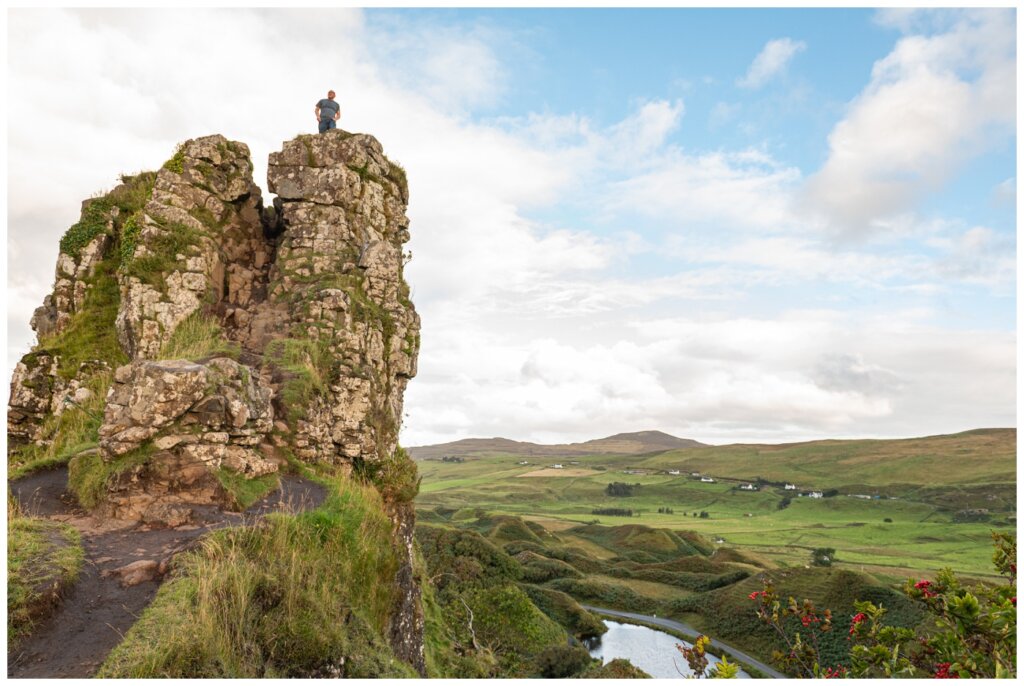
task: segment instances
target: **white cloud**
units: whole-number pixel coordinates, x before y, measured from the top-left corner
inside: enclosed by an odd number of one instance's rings
[[[871,82],[851,104],[846,117],[836,125],[829,137],[830,156],[820,171],[807,181],[807,207],[826,216],[830,224],[842,232],[860,234],[867,232],[878,219],[910,209],[926,193],[938,190],[964,161],[988,149],[991,143],[1013,132],[1016,92],[1014,12],[1001,11],[942,13],[942,31],[933,35],[911,34],[900,39],[891,53],[874,64]],[[888,20],[908,28],[920,25],[914,14],[899,13]]]
[[[690,155],[676,149],[669,149],[651,164],[651,170],[615,184],[614,191],[604,203],[612,211],[630,210],[663,217],[674,217],[673,223],[694,224],[717,221],[732,230],[745,227],[780,229],[794,222],[789,200],[802,176],[797,168],[784,166],[762,152],[750,149],[736,152],[714,152]]]
[[[329,87],[338,90],[344,129],[374,133],[409,173],[412,260],[406,272],[424,323],[419,377],[408,386],[403,443],[415,444],[480,434],[563,442],[648,427],[714,441],[828,436],[836,433],[898,435],[1011,423],[1014,334],[996,330],[957,332],[938,327],[934,313],[884,306],[885,318],[840,311],[786,312],[771,320],[748,303],[772,288],[796,290],[800,301],[822,285],[850,284],[871,299],[880,288],[924,298],[965,281],[1000,290],[1014,280],[1013,243],[994,230],[955,222],[924,222],[908,211],[874,219],[889,240],[854,246],[830,244],[796,199],[806,177],[768,148],[704,150],[680,148],[672,142],[687,113],[682,100],[638,99],[620,121],[598,123],[583,112],[555,112],[482,120],[473,111],[494,109],[506,95],[506,47],[518,56],[523,49],[491,26],[429,27],[367,22],[361,12],[250,10],[134,11],[11,11],[9,19],[9,168],[19,171],[9,177],[8,367],[28,348],[30,314],[50,289],[59,236],[76,219],[80,200],[113,185],[119,172],[159,167],[180,140],[217,132],[249,143],[261,183],[268,153],[298,132],[313,130],[312,105]],[[875,69],[880,88],[913,80],[935,60],[988,67],[996,58],[959,59],[931,50],[929,58],[895,58]],[[843,173],[855,181],[877,171],[870,160]],[[833,140],[863,145],[858,127]],[[53,107],[54,95],[74,106]],[[969,85],[980,96],[980,74]],[[911,149],[904,164],[918,163]]]
[[[410,423],[403,440],[412,445],[463,437],[507,434],[509,424],[520,428],[515,438],[544,441],[581,440],[603,434],[654,427],[711,442],[850,436],[901,436],[907,433],[905,417],[916,415],[915,433],[943,433],[987,424],[1012,425],[1015,390],[999,376],[1014,376],[1016,339],[1012,333],[977,331],[952,333],[931,328],[912,312],[876,318],[853,318],[839,311],[792,311],[772,320],[748,318],[682,318],[637,320],[600,342],[508,337],[476,326],[454,333],[437,332],[443,339],[421,363],[432,372],[431,382],[409,385]],[[459,427],[450,418],[470,416],[475,420]]]
[[[746,74],[736,82],[738,86],[751,89],[759,88],[776,76],[783,72],[796,54],[806,49],[806,43],[786,37],[768,41],[750,65]]]

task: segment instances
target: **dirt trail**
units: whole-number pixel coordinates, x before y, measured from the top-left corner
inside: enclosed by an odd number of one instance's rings
[[[213,506],[194,506],[196,523],[182,527],[157,529],[135,524],[96,520],[83,511],[66,494],[67,468],[37,473],[11,483],[11,490],[26,513],[69,523],[81,532],[85,556],[83,569],[75,586],[50,617],[8,654],[8,677],[22,678],[45,677],[90,677],[154,597],[161,581],[146,581],[134,586],[122,587],[120,575],[109,575],[113,570],[140,560],[162,561],[214,529],[249,523],[270,512],[282,510],[299,511],[315,508],[325,500],[327,492],[322,485],[291,475],[282,475],[281,488],[255,504],[244,513],[223,512]]]

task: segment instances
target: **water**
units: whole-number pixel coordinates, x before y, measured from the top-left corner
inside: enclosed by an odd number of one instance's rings
[[[680,643],[689,647],[691,644],[666,633],[641,626],[605,620],[608,631],[595,642],[590,644],[590,653],[592,657],[600,658],[604,664],[616,658],[626,658],[635,666],[643,670],[655,678],[670,678],[677,679],[693,674],[684,657],[675,646]],[[709,668],[719,662],[718,658],[708,654]],[[751,678],[742,669],[737,676],[741,678]]]

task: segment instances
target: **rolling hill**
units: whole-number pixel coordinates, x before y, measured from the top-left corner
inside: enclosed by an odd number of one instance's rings
[[[478,439],[467,439],[441,444],[407,448],[410,455],[417,460],[439,458],[444,456],[479,457],[500,455],[529,456],[539,457],[546,456],[570,457],[613,454],[634,455],[701,447],[707,446],[694,440],[680,438],[658,431],[642,431],[629,433],[623,433],[579,443],[546,445],[500,438]]]

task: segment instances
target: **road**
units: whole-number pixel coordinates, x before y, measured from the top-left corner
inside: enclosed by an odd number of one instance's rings
[[[585,609],[610,616],[636,620],[655,625],[661,626],[679,631],[695,636],[702,635],[700,631],[686,624],[677,621],[639,614],[586,605],[582,605]],[[790,678],[753,657],[731,646],[709,637],[712,645],[717,648],[725,651],[739,660],[747,663],[773,678],[782,679]]]

